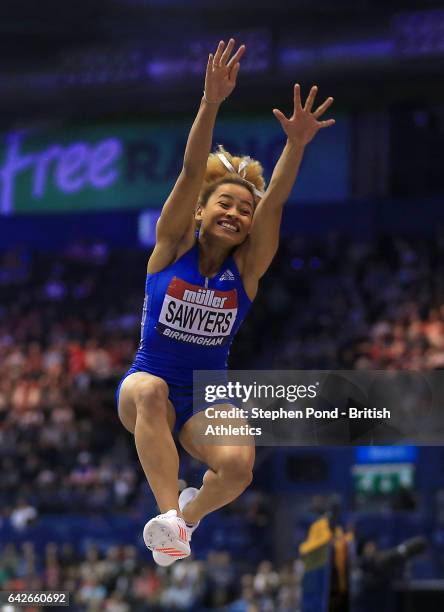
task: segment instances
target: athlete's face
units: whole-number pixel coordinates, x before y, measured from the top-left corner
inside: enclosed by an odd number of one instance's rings
[[[240,244],[244,241],[248,234],[251,226],[254,209],[254,205],[253,196],[247,188],[241,185],[227,183],[219,185],[209,198],[207,204],[203,207],[198,208],[196,214],[196,219],[201,221],[201,230],[215,236],[222,238],[231,244],[236,245]]]

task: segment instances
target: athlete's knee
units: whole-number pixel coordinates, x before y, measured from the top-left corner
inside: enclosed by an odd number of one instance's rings
[[[232,483],[244,488],[250,485],[253,479],[254,449],[248,447],[234,448],[227,447],[227,450],[219,460],[218,470],[223,478],[230,481]]]
[[[152,417],[166,415],[168,398],[168,387],[165,381],[157,377],[149,378],[151,379],[138,381],[134,390],[134,399],[137,411],[137,415],[148,416]]]

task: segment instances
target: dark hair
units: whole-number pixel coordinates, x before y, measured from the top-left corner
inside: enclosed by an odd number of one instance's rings
[[[228,177],[223,177],[213,182],[204,189],[201,193],[199,200],[199,205],[203,207],[207,204],[209,198],[220,185],[225,184],[230,184],[239,185],[244,187],[249,190],[253,198],[253,208],[257,207],[256,206],[256,196],[254,192],[253,187],[246,181],[242,177],[230,176],[226,176]]]

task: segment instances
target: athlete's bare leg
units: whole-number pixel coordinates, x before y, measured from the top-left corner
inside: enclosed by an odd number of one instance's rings
[[[254,440],[250,440],[250,445],[235,445],[240,439],[232,439],[229,445],[206,445],[196,442],[196,430],[202,431],[201,425],[203,412],[195,415],[184,424],[179,437],[181,443],[187,452],[197,459],[207,464],[209,468],[203,477],[203,484],[199,492],[194,499],[187,504],[183,512],[184,520],[188,523],[195,523],[209,513],[222,507],[236,499],[251,483],[253,476],[252,472],[255,456]],[[228,405],[219,405],[220,409],[232,408]]]
[[[153,492],[161,513],[175,508],[181,517],[178,505],[178,482],[179,460],[177,449],[171,432],[175,422],[175,413],[172,405],[168,398],[168,387],[164,380],[144,372],[130,374],[124,381],[121,388],[119,400],[119,417],[125,427],[134,435],[137,452],[150,487]]]

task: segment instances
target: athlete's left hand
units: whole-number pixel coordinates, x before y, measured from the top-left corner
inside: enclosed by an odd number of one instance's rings
[[[294,87],[294,110],[293,115],[288,119],[279,109],[273,109],[273,113],[280,123],[289,141],[304,146],[310,142],[320,129],[331,126],[335,124],[335,120],[331,119],[323,121],[318,120],[334,101],[332,97],[327,98],[316,110],[312,112],[313,105],[317,92],[317,86],[312,87],[303,108],[302,108],[300,87],[297,83]]]

